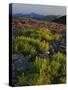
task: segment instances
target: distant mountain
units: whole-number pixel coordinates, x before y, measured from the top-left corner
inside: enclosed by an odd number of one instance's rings
[[[53,21],[57,23],[66,24],[66,16],[63,16],[59,18],[54,20]]]
[[[27,18],[38,19],[39,20],[40,19],[44,19],[45,16],[43,15],[38,14],[31,12],[33,13],[27,14],[15,14],[12,16],[19,17],[23,17]]]
[[[31,12],[33,13],[26,14],[18,13],[20,14],[15,14],[12,16],[19,17],[32,18],[32,19],[43,20],[51,22],[54,20],[55,20],[61,16],[57,15],[42,15],[35,13]]]

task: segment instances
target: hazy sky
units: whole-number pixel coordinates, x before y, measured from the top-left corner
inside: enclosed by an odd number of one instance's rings
[[[66,15],[66,7],[62,6],[54,6],[42,5],[38,5],[34,4],[36,5],[27,4],[15,3],[13,4],[12,5],[12,13],[14,14],[18,13],[22,13],[25,14],[34,12],[35,13],[43,15]]]

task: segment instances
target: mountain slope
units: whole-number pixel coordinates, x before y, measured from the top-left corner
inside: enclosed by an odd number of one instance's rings
[[[66,24],[66,16],[63,16],[59,18],[54,20],[53,21],[57,23]]]
[[[48,15],[44,17],[44,20],[47,21],[51,22],[52,21],[58,18],[60,16],[52,15]]]
[[[38,14],[31,12],[33,13],[25,14],[19,14],[21,13],[17,14],[15,14],[12,16],[18,17],[22,17],[35,19],[39,19],[40,20],[44,18],[46,16]]]
[[[56,15],[58,16],[54,15],[42,15],[32,12],[33,13],[26,14],[18,13],[20,14],[15,14],[12,16],[19,17],[32,18],[32,19],[43,20],[51,22],[52,21],[55,19],[56,19],[60,16]]]

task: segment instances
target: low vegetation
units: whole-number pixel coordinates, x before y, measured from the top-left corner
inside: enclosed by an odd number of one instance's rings
[[[63,56],[62,53],[59,52],[55,54],[50,58],[51,57],[44,58],[36,57],[35,59],[30,65],[27,72],[24,73],[23,71],[18,78],[18,81],[19,85],[39,85],[42,84],[40,85],[45,84],[54,84],[61,83],[65,83],[66,77],[65,79],[66,75],[65,69],[66,69],[65,65],[66,63],[64,54]]]
[[[59,43],[61,42],[62,34],[58,32],[57,33],[53,32],[50,30],[46,28],[37,28],[35,29],[31,29],[17,30],[17,35],[15,36],[13,36],[12,41],[12,50],[13,54],[21,54],[25,56],[29,56],[29,55],[31,56],[28,68],[25,72],[24,70],[22,71],[20,70],[21,73],[18,74],[17,79],[17,84],[20,85],[38,85],[42,84],[40,85],[47,84],[54,84],[65,83],[66,81],[66,60],[65,55],[66,57],[65,53],[62,52],[59,48],[60,47],[56,48],[56,44],[54,43],[57,43],[59,47]],[[43,54],[45,55],[41,57],[39,54]]]

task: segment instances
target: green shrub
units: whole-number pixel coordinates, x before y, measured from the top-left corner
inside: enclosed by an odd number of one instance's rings
[[[38,51],[43,52],[50,50],[49,49],[49,43],[44,40],[45,41],[41,41],[37,39],[27,37],[19,36],[20,37],[16,37],[16,40],[15,38],[13,46],[14,52],[18,53],[16,52],[21,53],[27,54],[36,55],[36,54]]]
[[[27,85],[28,81],[27,83],[27,79],[24,74],[23,72],[18,78],[18,83],[20,86],[24,86]]]
[[[47,41],[53,40],[53,35],[50,30],[49,30],[45,28],[40,28],[39,32],[41,35],[41,39],[44,40],[49,40]]]
[[[45,52],[49,50],[49,43],[44,41],[43,41],[39,44],[39,49],[41,52]]]
[[[24,36],[33,38],[41,40],[53,40],[53,35],[51,31],[46,28],[39,28],[41,29],[33,30],[19,30],[18,33],[19,36],[23,35]]]
[[[60,41],[60,35],[58,34],[54,34],[53,36],[53,40],[56,41]]]
[[[49,63],[50,62],[46,59],[40,58],[41,57],[36,57],[35,61],[30,64],[29,68],[28,72],[29,70],[29,74],[35,75],[31,78],[34,78],[29,80],[34,80],[36,82],[32,84],[40,84],[38,85],[43,84],[44,84],[48,83],[49,85],[50,81],[47,77],[47,76],[46,72],[48,67],[47,67]],[[36,75],[38,76],[35,76]]]
[[[16,37],[16,39],[14,41],[13,45],[13,49],[15,53],[22,53],[26,55],[30,55],[29,54],[33,56],[35,56],[37,52],[34,46],[32,45],[34,44],[30,44],[30,41],[33,42],[33,40],[27,37],[25,37],[19,36],[21,37]]]
[[[51,82],[52,83],[60,83],[60,82],[62,79],[61,79],[63,76],[64,80],[63,78],[64,82],[65,82],[66,72],[66,65],[65,56],[61,53],[59,52],[55,54],[54,55],[52,58],[52,62],[51,60],[49,67],[47,71],[50,76]]]
[[[36,49],[33,47],[30,49],[30,54],[31,56],[35,56],[37,53]]]
[[[65,83],[66,81],[66,66],[65,68],[66,65],[65,60],[65,56],[61,55],[63,54],[59,52],[55,54],[54,53],[54,57],[53,55],[51,59],[50,57],[45,58],[41,58],[36,56],[36,58],[32,61],[34,62],[31,62],[28,68],[28,70],[23,77],[23,75],[21,76],[20,74],[19,78],[19,81],[20,85],[39,85],[43,84],[41,85],[46,84],[51,84],[56,83],[54,84],[61,83]]]

